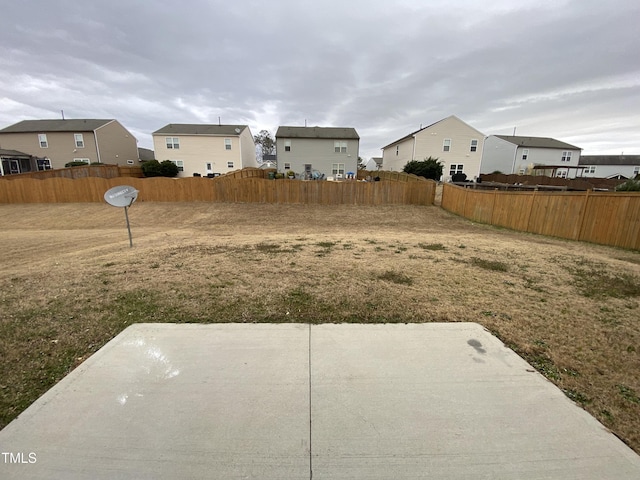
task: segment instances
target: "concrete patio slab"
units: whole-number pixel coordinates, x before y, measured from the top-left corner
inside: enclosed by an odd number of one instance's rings
[[[6,479],[258,478],[303,479],[344,478],[512,478],[640,479],[640,457],[478,324],[458,324],[374,325],[219,324],[211,325],[146,324],[129,327],[42,397],[0,433],[0,478]]]

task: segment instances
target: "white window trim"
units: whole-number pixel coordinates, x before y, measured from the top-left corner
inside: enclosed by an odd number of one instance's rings
[[[470,148],[470,152],[477,152],[478,142],[478,140],[476,139],[472,139],[471,141]],[[474,143],[475,141],[475,145]]]
[[[75,147],[78,148],[84,148],[85,146],[83,136],[83,134],[74,134],[74,139]]]
[[[285,139],[284,142],[284,151],[286,152],[290,152],[292,149],[292,143],[290,139]]]
[[[450,152],[451,150],[451,148],[452,142],[450,138],[447,138],[443,139],[443,152]]]
[[[178,171],[180,172],[184,172],[184,161],[182,160],[170,160],[178,167]]]
[[[334,153],[347,153],[347,142],[345,141],[334,141]]]
[[[90,159],[88,158],[74,158],[73,161],[76,162],[83,162],[87,164],[90,164]]]
[[[289,163],[284,163],[284,169],[286,170],[290,170],[291,168],[291,164]]]
[[[227,164],[227,168],[234,168],[234,162],[232,161],[228,161]]]
[[[51,162],[49,158],[46,158],[42,159],[37,159],[36,164],[37,171],[49,170],[52,169]],[[43,168],[39,168],[41,167],[41,162]]]
[[[522,160],[526,161],[528,159],[529,153],[529,149],[523,149],[522,152]]]
[[[40,148],[48,148],[48,144],[47,135],[45,134],[38,134],[38,142],[40,146]]]
[[[396,151],[395,153],[397,157],[399,154],[399,145],[397,145],[396,147]]]
[[[165,137],[165,144],[167,149],[180,149],[180,141],[179,137]]]
[[[225,144],[225,150],[231,150],[232,148],[232,142],[230,138],[225,138],[224,142]]]
[[[571,160],[572,152],[570,151],[563,151],[561,161],[564,162],[570,162]]]
[[[208,172],[212,172],[213,170],[213,163],[211,162],[206,162],[205,167],[205,168],[207,171]]]
[[[332,166],[332,173],[334,176],[338,175],[342,175],[342,177],[345,173],[345,164],[343,163],[333,163]]]
[[[464,168],[464,164],[452,164],[450,165],[449,174],[451,176],[458,173],[465,173],[463,172]]]

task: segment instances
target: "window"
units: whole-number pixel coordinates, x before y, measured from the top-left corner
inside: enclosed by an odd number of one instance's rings
[[[37,159],[37,170],[40,171],[44,170],[48,170],[52,168],[51,165],[50,159],[46,158],[42,158],[44,159]]]
[[[230,161],[228,162],[227,163],[227,167],[230,168],[234,168],[234,162]]]
[[[396,156],[400,155],[399,154],[399,145],[397,145],[396,148]]]
[[[76,148],[84,148],[83,134],[74,134],[74,136],[75,144]]]
[[[347,151],[347,142],[345,141],[334,141],[334,149],[335,153],[346,153]]]
[[[230,138],[225,138],[225,150],[231,150],[231,146],[232,146]]]
[[[444,139],[443,144],[443,151],[447,152],[450,151],[451,145],[451,139]]]
[[[284,163],[284,169],[286,170],[290,170],[291,168],[291,164],[289,163]]]
[[[134,165],[134,161],[129,159],[127,161],[128,166],[129,165]]]
[[[74,158],[73,161],[76,162],[82,162],[88,164],[90,163],[90,159],[88,158]]]
[[[48,148],[47,134],[38,134],[38,139],[40,147],[41,148]]]
[[[178,171],[181,172],[185,171],[184,170],[184,161],[180,160],[170,160],[178,167]]]
[[[166,148],[169,149],[178,149],[180,148],[179,139],[178,137],[166,137]]]
[[[284,140],[284,148],[286,152],[290,152],[291,150],[291,140]]]
[[[595,174],[596,168],[596,166],[587,166],[584,170],[584,174]]]
[[[526,168],[525,167],[521,167],[518,174],[520,175],[524,175],[526,171]]]
[[[563,170],[560,170],[556,172],[556,177],[561,178],[567,178],[567,171]]]
[[[475,152],[477,151],[478,141],[477,139],[473,139],[472,141],[471,139],[470,152]]]
[[[634,177],[640,174],[640,166],[636,166],[635,168],[634,166],[633,175]]]
[[[212,171],[212,163],[207,162],[206,165],[206,170],[208,171]]]
[[[528,157],[529,151],[528,149],[523,149],[522,152],[522,160],[525,161],[526,161]]]
[[[450,167],[450,175],[452,176],[455,174],[459,173],[463,173],[463,169],[464,165],[462,164],[451,164]]]
[[[336,163],[332,164],[332,175],[336,176],[337,175],[341,175],[343,176],[345,172],[345,164],[343,163]]]
[[[563,162],[567,162],[571,161],[571,151],[563,151],[561,161]]]

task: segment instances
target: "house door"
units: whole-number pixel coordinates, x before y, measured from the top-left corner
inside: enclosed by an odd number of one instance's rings
[[[10,160],[9,170],[10,174],[19,174],[20,172],[20,168],[18,160]]]
[[[304,178],[307,179],[307,180],[312,178],[312,164],[305,164],[304,167]]]

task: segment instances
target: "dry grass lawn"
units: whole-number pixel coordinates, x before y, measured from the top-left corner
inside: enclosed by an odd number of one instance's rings
[[[129,210],[135,247],[129,248],[123,210],[100,204],[0,205],[0,248],[3,256],[0,282],[0,428],[8,423],[45,391],[124,328],[135,322],[478,322],[494,333],[639,453],[640,448],[640,253],[513,232],[468,222],[436,207],[324,207],[293,205],[137,203]]]

